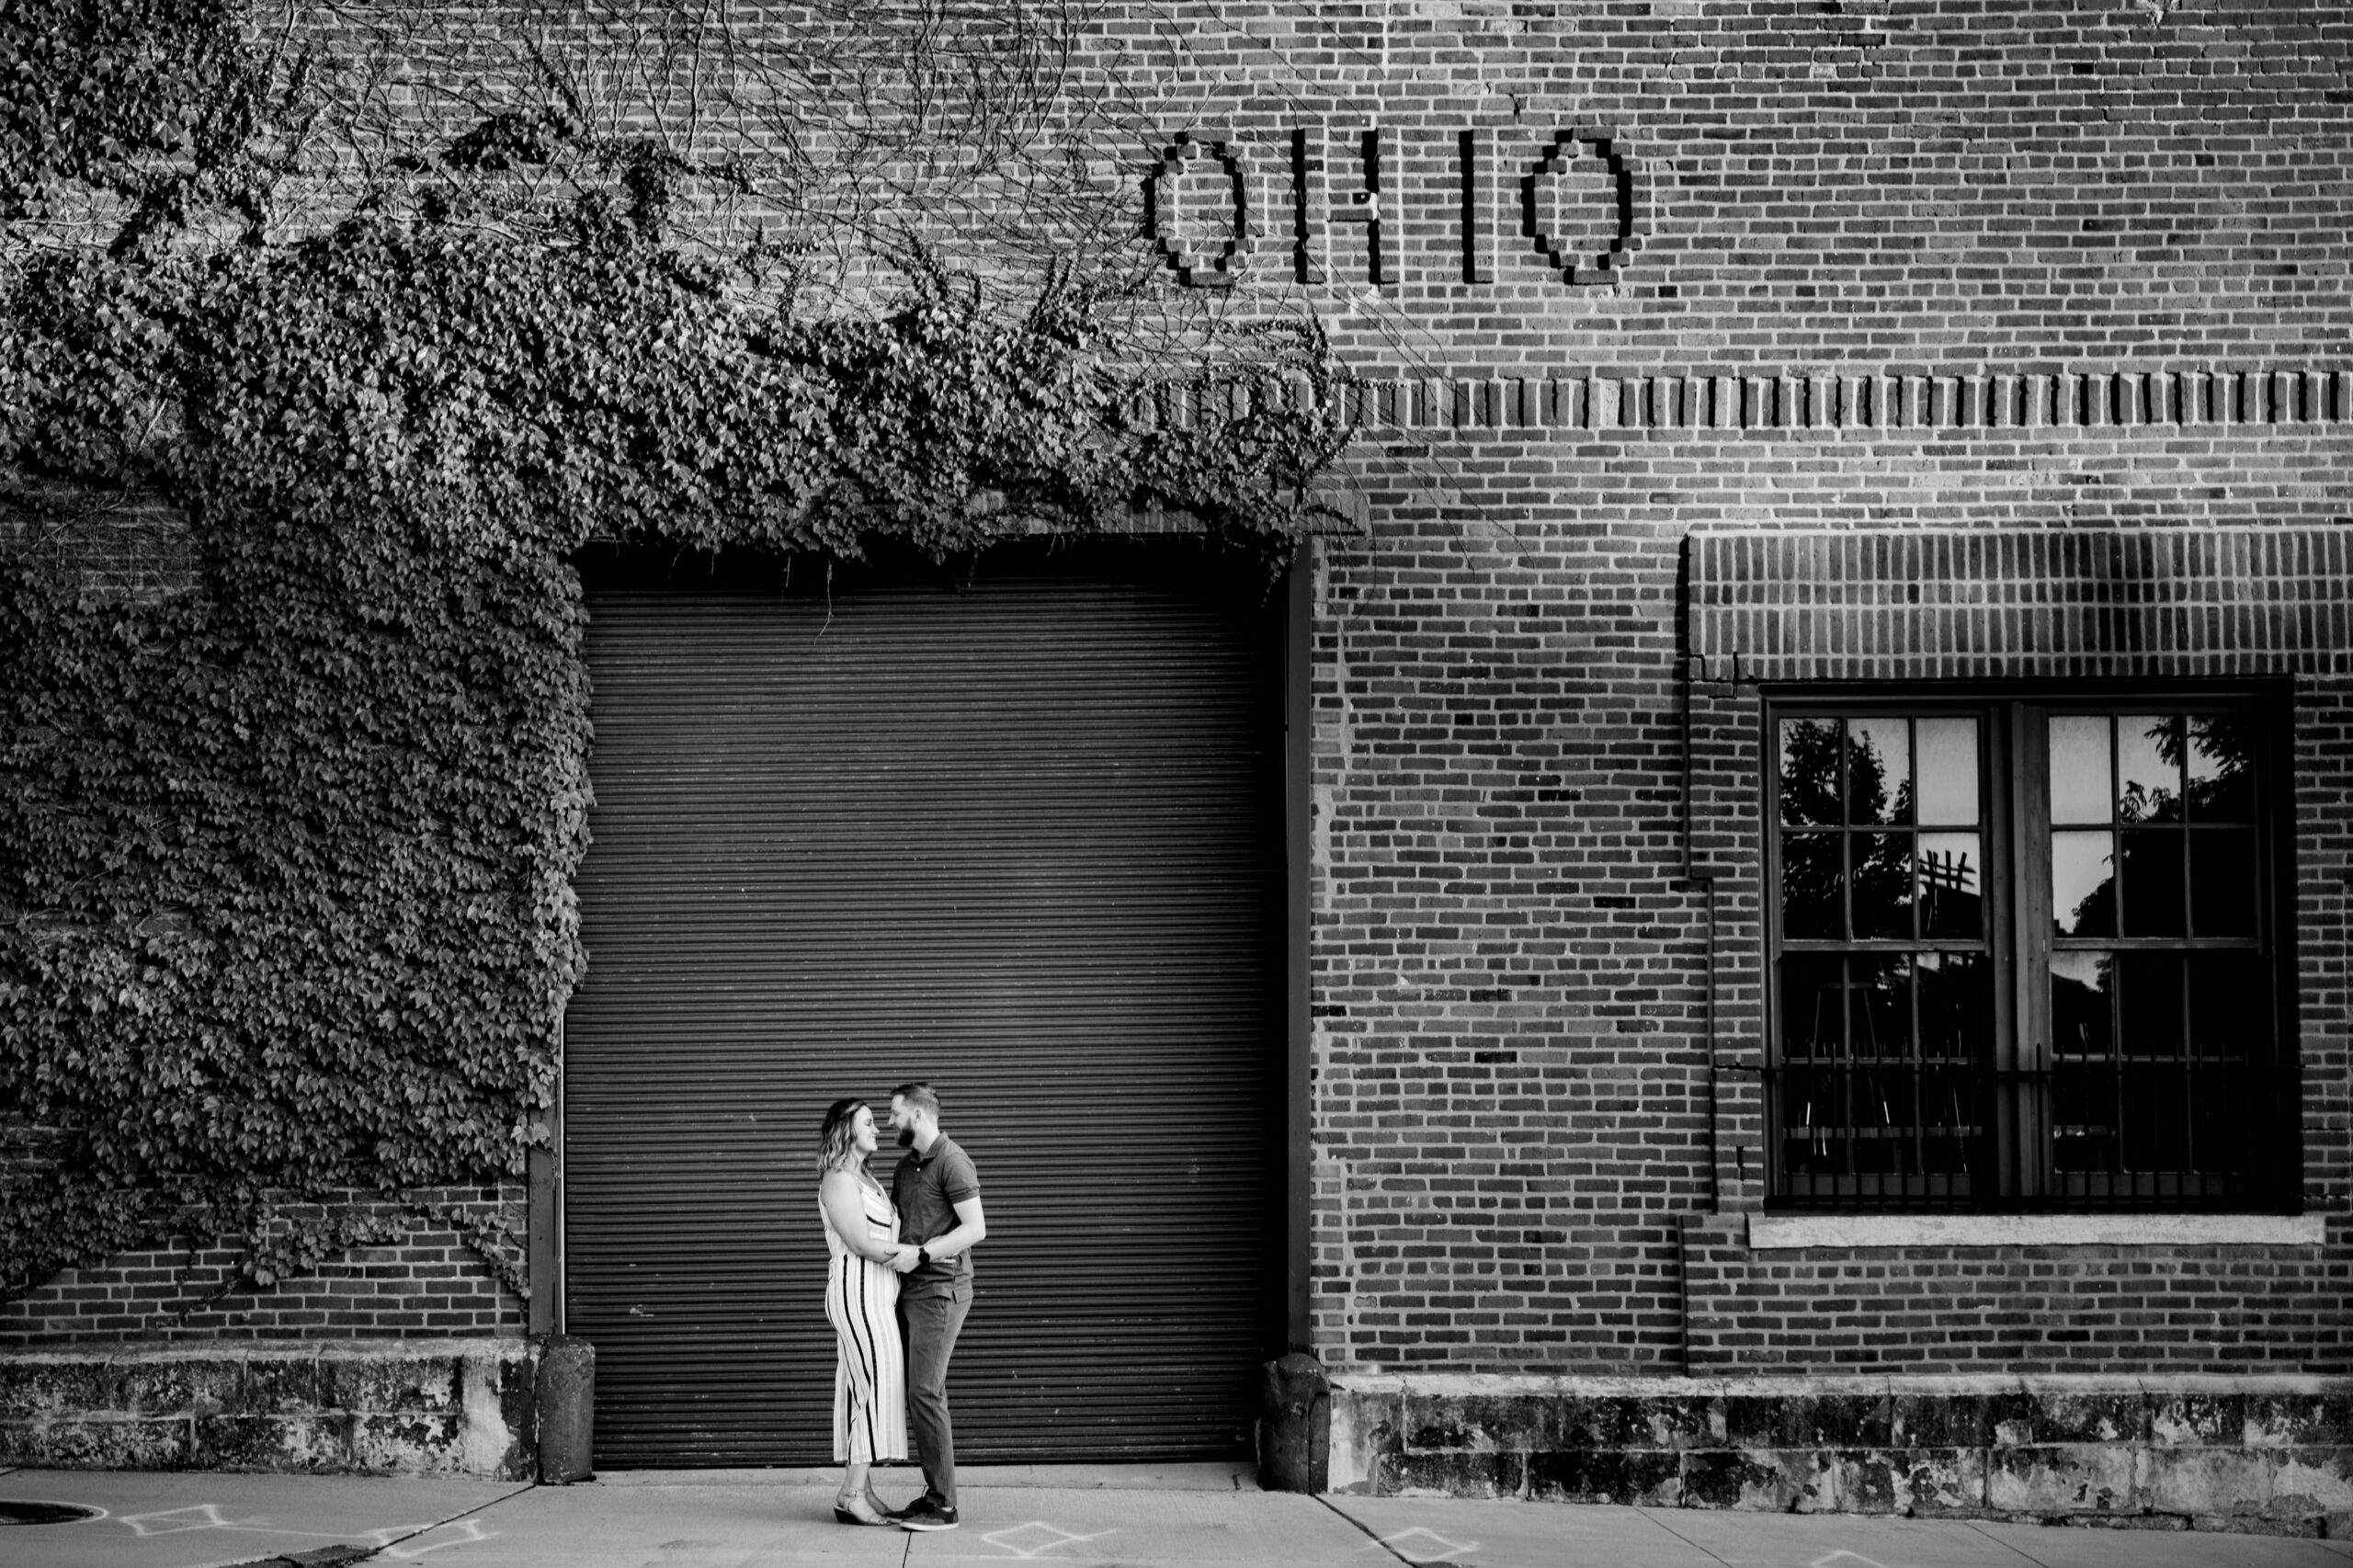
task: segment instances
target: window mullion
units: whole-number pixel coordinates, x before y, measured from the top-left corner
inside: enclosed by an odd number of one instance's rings
[[[1996,791],[1998,807],[2009,815],[2006,932],[2004,945],[2011,973],[1995,1027],[1996,1097],[2002,1156],[1997,1166],[2005,1198],[2029,1199],[2045,1196],[2052,1162],[2050,1015],[2050,815],[2047,727],[2040,708],[2017,703],[2006,705],[2006,788]]]

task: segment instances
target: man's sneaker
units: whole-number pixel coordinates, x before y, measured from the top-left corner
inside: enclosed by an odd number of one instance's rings
[[[955,1508],[929,1496],[919,1499],[899,1515],[898,1522],[904,1530],[925,1532],[946,1530],[957,1528],[960,1518]]]

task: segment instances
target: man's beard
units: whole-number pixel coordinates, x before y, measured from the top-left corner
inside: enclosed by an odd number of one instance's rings
[[[899,1131],[896,1136],[896,1144],[903,1148],[912,1148],[915,1142],[915,1131],[910,1127]]]

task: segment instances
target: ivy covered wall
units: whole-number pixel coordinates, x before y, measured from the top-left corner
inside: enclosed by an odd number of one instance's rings
[[[554,1080],[558,1025],[583,963],[569,878],[584,848],[590,727],[574,552],[593,537],[856,559],[885,539],[943,560],[1036,533],[1117,530],[1140,508],[1182,512],[1244,574],[1279,559],[1317,514],[1307,487],[1347,438],[1313,332],[1206,333],[1188,360],[1136,352],[1113,276],[1066,264],[994,281],[946,264],[911,234],[880,249],[892,275],[851,301],[779,286],[668,227],[671,169],[654,145],[562,115],[448,123],[394,168],[387,196],[307,230],[278,221],[323,107],[320,62],[224,0],[157,0],[136,7],[36,3],[0,22],[0,479],[11,524],[0,542],[0,1297],[24,1297],[68,1266],[185,1238],[189,1267],[162,1296],[186,1311],[308,1275],[356,1244],[460,1236],[512,1291],[523,1289],[513,1192]],[[1137,375],[1217,365],[1258,378],[1258,394],[1168,401]],[[156,571],[151,536],[115,528],[110,501],[145,495],[183,519]],[[484,196],[474,176],[569,160],[563,179]]]

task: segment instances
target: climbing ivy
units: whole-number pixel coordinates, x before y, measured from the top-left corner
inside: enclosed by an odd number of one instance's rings
[[[1141,376],[1114,290],[1065,271],[987,287],[907,241],[896,278],[858,309],[814,310],[665,236],[657,157],[606,159],[610,179],[511,224],[459,220],[416,169],[415,202],[356,210],[325,232],[274,240],[258,220],[284,168],[252,154],[256,128],[300,117],[284,59],[258,60],[229,6],[153,0],[142,7],[35,3],[0,22],[0,217],[18,225],[102,187],[120,204],[108,244],[9,244],[0,258],[0,484],[19,524],[0,560],[0,1296],[22,1295],[66,1266],[185,1233],[231,1237],[256,1288],[429,1214],[461,1225],[515,1284],[515,1238],[460,1201],[518,1175],[555,1078],[552,1040],[583,963],[570,881],[585,845],[589,719],[575,552],[594,539],[858,558],[886,541],[948,560],[1040,531],[1111,530],[1145,506],[1183,514],[1243,572],[1279,560],[1318,515],[1307,489],[1347,437],[1313,330],[1221,335],[1209,348],[1260,391],[1195,397],[1168,418],[1169,360]],[[184,564],[148,592],[125,590],[99,500],[127,493],[161,499],[186,520]],[[453,133],[449,156],[473,167],[513,123]]]

